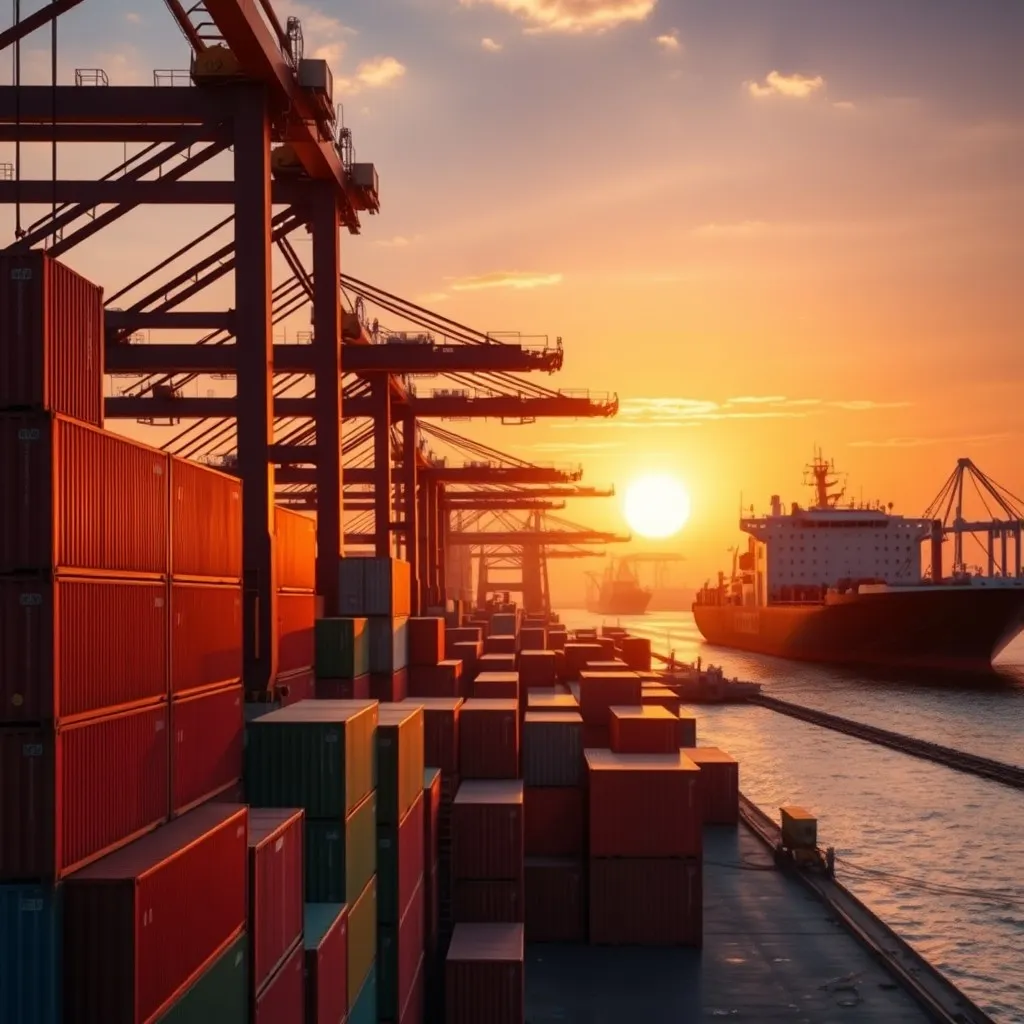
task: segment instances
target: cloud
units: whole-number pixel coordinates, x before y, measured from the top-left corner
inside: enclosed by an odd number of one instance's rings
[[[780,404],[786,402],[785,396],[739,396],[730,398],[726,402],[727,405],[745,404]]]
[[[489,37],[486,37],[481,40],[481,48],[488,52],[495,53],[503,51],[503,44]]]
[[[858,448],[911,448],[944,444],[985,444],[1006,439],[1013,436],[1007,433],[933,437],[909,436],[892,437],[878,440],[866,440],[850,442],[848,446]]]
[[[136,25],[140,24],[142,20],[141,16],[136,12],[130,11],[125,13],[125,20],[131,24]]]
[[[663,50],[670,53],[678,52],[681,48],[681,44],[678,37],[678,31],[673,28],[670,32],[658,35],[654,41]]]
[[[832,103],[832,107],[835,109],[845,111],[853,111],[857,109],[856,104],[851,101],[837,101]]]
[[[884,409],[906,408],[912,404],[906,401],[886,402],[878,402],[870,400],[846,400],[844,401],[832,401],[825,403],[831,407],[849,411],[870,411]]]
[[[380,56],[361,62],[357,67],[354,76],[338,79],[339,90],[352,96],[365,88],[379,88],[391,85],[405,76],[407,68],[399,61],[392,56]]]
[[[552,286],[561,283],[563,274],[557,273],[517,272],[495,272],[479,275],[450,279],[452,291],[476,291],[494,288],[531,289],[537,287]]]
[[[466,8],[485,5],[503,10],[528,23],[527,33],[534,34],[548,32],[577,33],[591,32],[600,33],[627,23],[644,21],[656,7],[657,0],[460,0],[461,5]]]
[[[302,24],[304,40],[315,45],[311,50],[307,49],[305,55],[311,57],[328,61],[332,65],[339,64],[345,50],[346,38],[356,34],[355,30],[345,25],[336,17],[308,4],[292,2],[286,5],[283,14],[298,17]]]
[[[751,82],[746,83],[749,94],[756,98],[764,98],[774,96],[796,99],[807,99],[824,88],[826,82],[821,75],[810,77],[797,73],[786,75],[773,69],[766,77],[763,83]]]
[[[424,236],[418,234],[411,237],[399,235],[394,236],[388,239],[383,239],[377,240],[375,244],[382,247],[405,248],[423,241]]]

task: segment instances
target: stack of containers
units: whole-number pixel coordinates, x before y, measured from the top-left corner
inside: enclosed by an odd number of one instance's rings
[[[622,754],[600,749],[585,750],[588,777],[590,940],[593,944],[702,945],[702,816],[697,787],[700,769],[679,751],[668,754]]]
[[[698,747],[681,743],[683,754],[700,768],[698,783],[698,795],[704,823],[714,825],[737,825],[739,818],[739,764],[733,757],[715,747]]]
[[[619,651],[622,659],[633,671],[651,671],[651,643],[649,638],[629,636],[623,636],[619,641]]]
[[[519,673],[524,690],[535,688],[554,687],[557,682],[557,656],[555,651],[543,650],[523,650],[519,655]]]
[[[525,1024],[525,977],[523,925],[518,923],[500,924],[459,924],[456,928],[446,960],[446,1023],[451,1024]]]
[[[610,710],[610,749],[617,753],[671,753],[683,747],[680,734],[680,719],[662,706],[613,706]]]
[[[368,699],[370,688],[370,641],[368,620],[364,618],[332,618],[319,618],[315,624],[316,696],[321,699]]]
[[[277,619],[279,624],[278,685],[289,687],[291,699],[314,697],[312,645],[313,625],[316,614],[315,579],[316,539],[316,522],[313,516],[275,505],[274,518],[274,554]]]
[[[527,712],[523,723],[522,756],[525,820],[525,924],[527,941],[550,942],[582,942],[586,939],[584,851],[585,847],[585,779],[582,753],[583,721],[577,712]]]
[[[238,783],[242,772],[244,732],[242,589],[242,514],[241,483],[237,478],[173,456],[170,461],[170,706],[172,774],[172,814],[178,814]]]
[[[424,710],[410,701],[397,704],[380,706],[377,733],[378,794],[377,805],[377,828],[378,924],[377,969],[378,1019],[396,1024],[422,1024],[423,1008],[425,919],[427,896],[424,880],[425,845],[424,752]]]
[[[484,652],[483,629],[480,625],[469,625],[458,627],[447,627],[445,639],[445,661],[461,661],[461,695],[469,696],[468,688],[476,676],[477,662]]]
[[[464,670],[463,654],[468,656],[471,663],[476,661],[476,649],[470,650],[467,644],[452,645],[463,649],[453,654],[449,652],[449,640],[444,617],[427,616],[409,619],[409,693],[413,697],[459,696],[462,690]]]
[[[596,671],[582,670],[578,686],[578,696],[580,711],[584,724],[584,745],[588,747],[607,748],[610,744],[610,708],[614,706],[634,706],[642,704],[642,688],[638,674],[627,670]]]
[[[424,767],[424,878],[425,900],[424,953],[424,987],[426,1018],[430,1020],[439,1019],[442,1015],[439,993],[439,973],[438,952],[440,945],[439,899],[438,879],[440,864],[440,847],[439,836],[442,796],[442,772],[439,768]]]
[[[306,994],[305,1024],[338,1024],[345,1021],[348,1013],[348,988],[347,979],[348,949],[348,917],[346,904],[318,903],[306,903],[304,910],[304,935]]]
[[[376,734],[379,705],[374,701],[302,701],[249,722],[246,755],[246,788],[252,807],[302,808],[305,812],[306,900],[311,903],[348,904],[348,950],[347,975],[349,1020],[372,1021],[376,1012],[377,889],[376,880],[377,825],[376,818]]]

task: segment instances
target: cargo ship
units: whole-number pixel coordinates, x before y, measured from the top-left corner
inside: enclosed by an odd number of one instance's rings
[[[1020,575],[988,576],[961,571],[942,577],[942,545],[945,529],[940,519],[909,519],[880,506],[841,505],[845,490],[831,491],[837,482],[834,466],[818,454],[808,468],[816,499],[809,509],[794,503],[787,515],[778,496],[772,496],[770,514],[740,518],[740,528],[748,537],[747,551],[735,551],[731,577],[720,572],[717,584],[704,584],[692,607],[696,625],[711,644],[789,659],[839,664],[955,671],[990,671],[994,657],[1024,628],[1024,579]],[[930,541],[930,566],[922,573],[921,546]]]
[[[642,587],[626,559],[617,561],[613,560],[600,577],[588,573],[587,611],[601,615],[614,616],[632,616],[645,614],[654,593],[649,589]]]

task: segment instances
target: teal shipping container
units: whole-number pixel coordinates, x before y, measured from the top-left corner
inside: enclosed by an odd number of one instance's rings
[[[343,618],[319,618],[315,623],[315,668],[317,677],[331,679],[352,679],[370,672],[370,633],[367,619],[355,617]]]
[[[61,999],[62,893],[61,887],[34,885],[0,885],[0,1024],[59,1024],[62,1017]]]
[[[347,1024],[377,1024],[378,1018],[376,969],[375,964],[370,967],[369,972],[348,1015]]]
[[[344,903],[354,901],[365,888],[367,883],[377,870],[377,802],[375,793],[370,793],[343,821],[307,819],[305,835],[306,865],[306,901],[310,903]]]
[[[242,933],[157,1020],[156,1024],[247,1024],[249,1017],[248,945],[246,933]]]
[[[422,706],[412,702],[394,704],[381,704],[378,712],[377,739],[378,822],[382,825],[398,825],[422,792],[424,767],[424,714]]]

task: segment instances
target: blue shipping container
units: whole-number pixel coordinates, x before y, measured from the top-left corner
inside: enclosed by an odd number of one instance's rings
[[[61,1017],[61,889],[38,885],[0,885],[0,1024],[59,1024]]]
[[[362,988],[347,1018],[347,1024],[377,1024],[377,987],[376,968],[375,963],[370,969]]]

